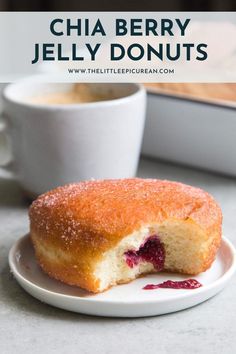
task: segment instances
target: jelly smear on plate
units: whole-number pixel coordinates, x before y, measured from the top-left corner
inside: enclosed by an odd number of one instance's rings
[[[161,288],[180,289],[194,289],[198,288],[202,286],[203,285],[196,280],[194,279],[188,279],[186,280],[180,281],[176,281],[168,280],[158,284],[148,284],[142,289],[147,290],[151,290]]]
[[[138,250],[130,250],[126,252],[125,253],[125,258],[127,265],[131,268],[132,268],[137,265],[138,265],[139,262],[144,261],[149,262],[153,264],[154,268],[160,271],[164,268],[165,255],[165,251],[163,245],[157,235],[153,235],[153,236],[148,237],[148,239],[142,244]]]

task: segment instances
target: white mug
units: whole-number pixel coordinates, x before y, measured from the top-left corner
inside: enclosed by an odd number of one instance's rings
[[[68,90],[72,84],[58,84],[36,83],[31,79],[12,84],[6,87],[3,93],[3,118],[8,123],[0,125],[2,139],[9,131],[14,171],[22,187],[30,197],[34,197],[57,186],[82,180],[114,178],[126,178],[135,176],[140,153],[142,139],[145,120],[146,94],[144,89],[141,85],[133,83],[92,84],[93,89],[103,93],[111,93],[117,98],[98,102],[71,104],[37,104],[30,102],[27,98],[52,92],[59,92]]]

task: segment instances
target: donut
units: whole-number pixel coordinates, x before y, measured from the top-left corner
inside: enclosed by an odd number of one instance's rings
[[[57,188],[38,197],[32,204],[29,211],[30,225],[30,235],[34,247],[36,258],[43,271],[53,278],[70,285],[78,286],[91,292],[98,293],[118,284],[127,283],[144,274],[164,271],[195,275],[205,271],[210,267],[214,260],[221,241],[222,214],[220,208],[211,195],[201,189],[180,183],[164,180],[132,178],[134,179],[100,180],[93,180],[70,184]]]

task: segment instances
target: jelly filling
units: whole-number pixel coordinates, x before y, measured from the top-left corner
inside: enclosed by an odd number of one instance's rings
[[[180,281],[176,281],[168,280],[162,283],[156,284],[148,284],[142,289],[147,290],[151,290],[161,288],[181,289],[194,289],[198,288],[202,286],[203,285],[196,280],[194,279],[187,279],[189,280]]]
[[[165,252],[164,247],[159,238],[157,235],[155,235],[148,237],[146,241],[142,244],[138,250],[130,250],[124,253],[127,265],[131,268],[132,268],[140,263],[138,262],[145,261],[151,263],[152,263],[155,269],[160,271],[164,268],[165,254]]]

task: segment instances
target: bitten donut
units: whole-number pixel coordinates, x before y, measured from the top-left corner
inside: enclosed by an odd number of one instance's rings
[[[148,179],[121,179],[119,180],[110,180],[88,181],[59,187],[40,196],[32,203],[29,213],[30,219],[30,233],[38,262],[43,270],[50,276],[67,284],[78,286],[95,293],[101,292],[117,284],[126,283],[146,273],[158,272],[162,270],[195,275],[208,269],[214,260],[221,241],[221,234],[222,214],[220,208],[213,198],[203,190],[179,183],[162,180]]]

